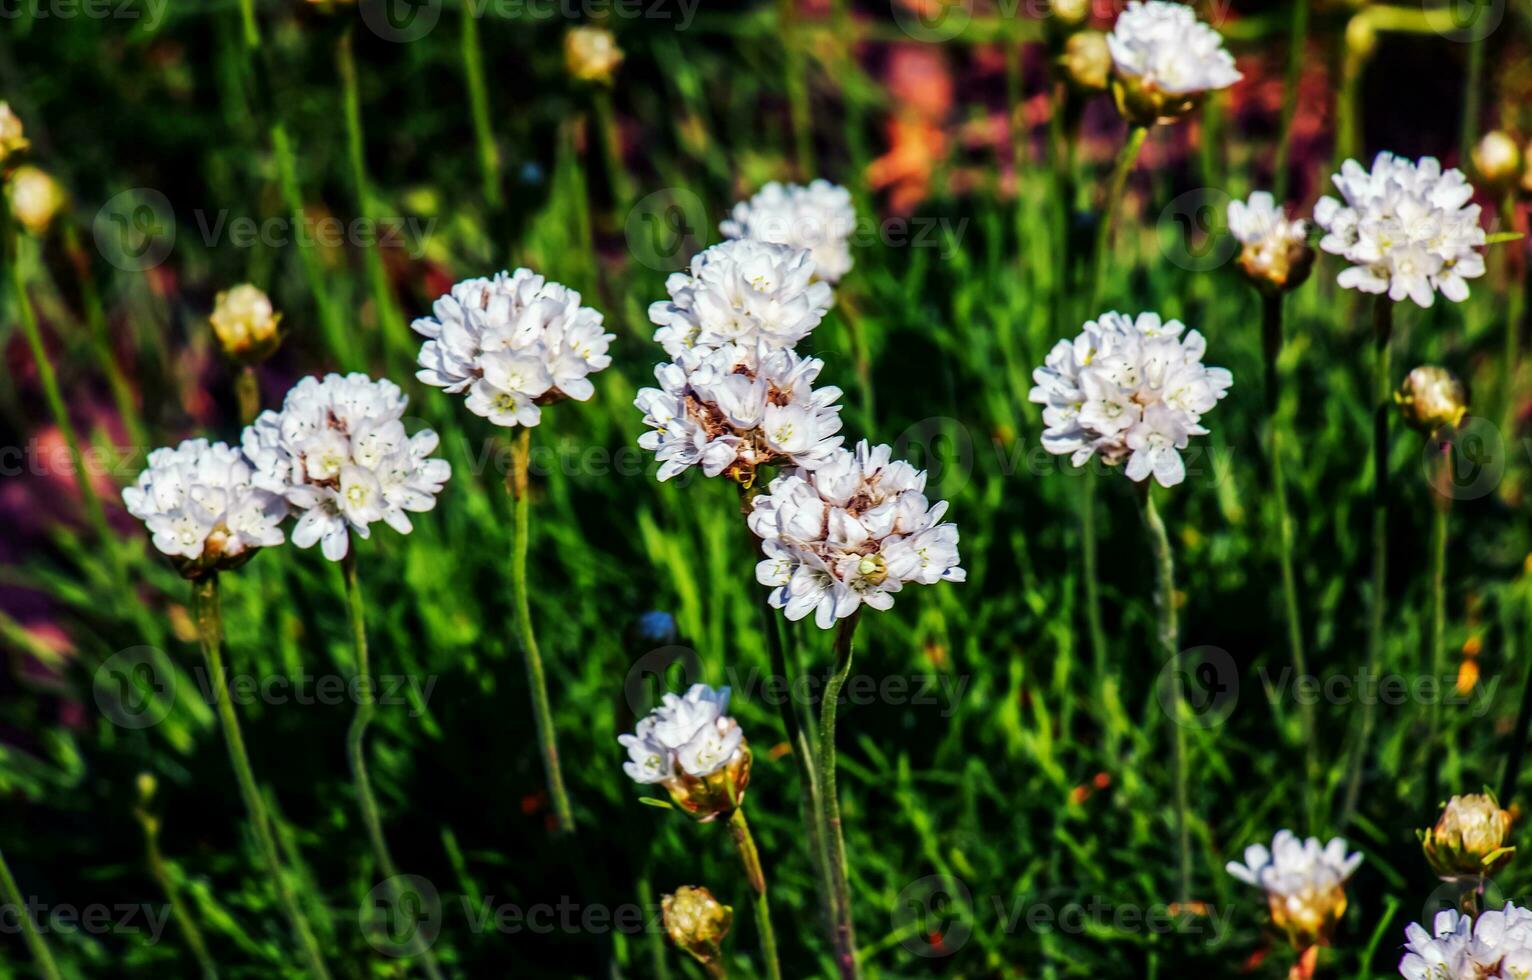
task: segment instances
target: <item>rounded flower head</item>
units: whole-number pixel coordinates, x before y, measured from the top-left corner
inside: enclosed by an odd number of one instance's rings
[[[674,893],[662,896],[662,916],[667,935],[675,945],[705,965],[720,963],[722,959],[721,944],[732,926],[733,909],[719,902],[706,887],[682,886]]]
[[[37,167],[23,164],[11,173],[6,189],[11,210],[19,223],[28,231],[35,235],[44,235],[57,213],[67,204],[67,196],[61,185],[49,174]]]
[[[598,26],[582,25],[567,30],[564,39],[564,52],[566,68],[571,76],[581,81],[609,84],[624,58],[624,54],[617,44],[615,37],[610,30]]]
[[[259,362],[274,352],[280,339],[279,328],[281,314],[276,312],[270,299],[264,291],[251,284],[242,284],[217,294],[210,322],[218,339],[226,354],[234,359],[249,363]]]
[[[1244,853],[1245,863],[1229,861],[1225,868],[1231,876],[1265,891],[1274,923],[1286,932],[1294,948],[1301,951],[1317,944],[1326,944],[1334,927],[1343,916],[1347,905],[1345,884],[1364,859],[1360,853],[1348,854],[1346,841],[1337,837],[1324,846],[1314,837],[1302,841],[1286,829],[1275,834],[1271,850],[1260,844],[1249,846]]]
[[[1159,0],[1131,0],[1106,39],[1115,70],[1114,95],[1123,115],[1136,124],[1147,125],[1180,117],[1191,110],[1205,93],[1229,87],[1242,77],[1217,32],[1197,19],[1190,6]]]
[[[1459,169],[1443,170],[1437,159],[1426,157],[1414,163],[1386,152],[1377,155],[1369,172],[1354,160],[1347,160],[1332,179],[1342,198],[1324,197],[1315,206],[1314,219],[1326,232],[1319,247],[1352,263],[1338,277],[1339,286],[1377,294],[1386,293],[1395,303],[1408,297],[1422,307],[1431,307],[1437,292],[1457,303],[1469,298],[1467,280],[1485,274],[1484,256],[1477,249],[1487,241],[1479,222],[1480,206],[1469,203],[1474,191]]]
[[[26,150],[30,144],[24,134],[24,130],[20,118],[16,115],[7,102],[0,101],[0,165],[10,157]]]
[[[1501,870],[1514,857],[1515,847],[1505,847],[1512,820],[1511,814],[1500,807],[1495,797],[1486,793],[1458,795],[1450,799],[1435,825],[1421,833],[1423,851],[1434,872],[1445,881],[1482,879]]]
[[[745,238],[723,242],[694,255],[688,272],[673,273],[665,284],[671,300],[651,303],[648,317],[658,328],[654,337],[672,359],[695,347],[715,347],[730,343],[752,347],[760,341],[773,348],[791,348],[818,326],[832,302],[831,286],[816,279],[816,265],[809,250]]]
[[[224,444],[193,438],[174,448],[160,448],[148,454],[148,466],[122,494],[127,511],[146,524],[156,549],[170,557],[184,577],[195,578],[244,563],[258,548],[281,544],[284,540],[280,525],[288,512],[287,502],[278,494],[256,486],[253,468],[241,452]]]
[[[371,524],[381,520],[403,534],[413,530],[408,513],[433,510],[439,492],[451,474],[450,463],[430,456],[438,444],[437,434],[426,428],[409,437],[401,420],[408,400],[394,383],[357,374],[302,378],[287,394],[280,411],[264,411],[244,433],[242,446],[256,468],[255,485],[282,495],[301,514],[292,534],[293,543],[304,549],[320,542],[325,557],[336,562],[348,554],[350,533],[367,539]]]
[[[817,277],[829,283],[837,283],[852,267],[849,240],[856,227],[856,216],[848,189],[817,178],[806,187],[793,184],[769,183],[750,199],[735,205],[728,220],[721,222],[719,231],[728,239],[745,239],[791,246],[811,252]]]
[[[1064,78],[1083,92],[1101,92],[1108,87],[1112,61],[1106,34],[1095,30],[1082,30],[1071,34],[1065,42],[1063,52],[1058,61],[1058,66]]]
[[[1447,369],[1434,365],[1423,365],[1410,371],[1395,397],[1406,422],[1412,427],[1429,434],[1448,426],[1458,426],[1468,409],[1466,391],[1460,380]]]
[[[841,450],[815,470],[798,469],[776,477],[765,494],[755,497],[747,523],[761,541],[765,558],[757,565],[757,581],[772,588],[768,601],[795,622],[814,612],[816,626],[826,630],[864,605],[887,610],[905,583],[963,582],[967,575],[959,565],[957,526],[940,522],[948,507],[945,500],[932,505],[924,494],[926,474],[903,461],[892,461],[890,447],[860,442],[854,451]]]
[[[655,374],[660,387],[641,389],[634,400],[650,430],[638,439],[641,447],[654,452],[660,465],[658,477],[662,482],[696,465],[709,477],[724,475],[746,486],[753,485],[757,468],[762,465],[794,465],[812,468],[823,464],[842,444],[838,387],[812,388],[824,362],[757,341],[752,345],[735,344],[684,351],[675,362],[658,365]]]
[[[730,689],[693,685],[683,697],[667,692],[660,705],[638,722],[633,733],[619,736],[618,743],[628,750],[630,759],[624,763],[624,772],[637,783],[664,785],[677,807],[706,823],[741,806],[749,780],[752,760],[750,749],[737,722],[727,714]]]
[[[1444,910],[1436,915],[1431,933],[1415,922],[1406,927],[1406,952],[1399,965],[1399,973],[1408,980],[1488,980],[1494,978],[1525,980],[1532,977],[1532,912],[1507,902],[1503,909],[1486,911],[1473,919],[1454,910]]]
[[[1049,453],[1071,456],[1072,465],[1080,466],[1097,454],[1111,466],[1126,461],[1126,475],[1139,483],[1152,474],[1162,486],[1171,487],[1185,480],[1185,467],[1179,451],[1187,447],[1190,436],[1208,433],[1199,421],[1226,393],[1233,380],[1228,370],[1202,364],[1206,344],[1201,334],[1176,320],[1162,321],[1157,313],[1142,313],[1135,319],[1113,311],[1085,324],[1083,332],[1072,340],[1060,340],[1032,376],[1036,384],[1029,394],[1030,401],[1044,405],[1042,444]]]
[[[1515,183],[1522,174],[1522,151],[1516,140],[1504,131],[1493,130],[1484,134],[1474,149],[1473,154],[1475,172],[1488,185],[1502,189]]]
[[[1289,220],[1269,192],[1255,192],[1245,201],[1233,200],[1229,203],[1227,213],[1229,231],[1242,245],[1239,263],[1241,270],[1258,289],[1268,292],[1294,289],[1308,278],[1315,252],[1306,244],[1307,224],[1304,220]]]
[[[595,393],[588,376],[610,365],[608,348],[615,335],[604,332],[602,313],[580,304],[581,294],[521,267],[512,273],[460,282],[433,304],[433,316],[415,320],[411,328],[427,338],[418,355],[418,379],[453,394],[466,391],[468,409],[500,426],[537,426],[541,419],[541,406],[565,397],[585,402]]]

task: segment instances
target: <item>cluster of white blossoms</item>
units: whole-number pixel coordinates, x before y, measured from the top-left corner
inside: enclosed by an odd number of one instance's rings
[[[1301,840],[1286,829],[1276,832],[1271,848],[1258,844],[1248,847],[1244,853],[1245,863],[1229,861],[1225,870],[1234,877],[1265,892],[1274,923],[1289,933],[1301,948],[1325,942],[1346,909],[1345,884],[1364,859],[1360,853],[1348,854],[1346,840],[1337,837],[1324,845],[1314,837]]]
[[[1259,287],[1278,290],[1294,288],[1306,279],[1313,260],[1313,251],[1307,245],[1308,223],[1301,219],[1289,219],[1270,192],[1256,191],[1246,200],[1232,199],[1227,208],[1228,230],[1242,246],[1238,262],[1245,275]]]
[[[792,348],[820,324],[834,297],[829,283],[817,280],[815,260],[807,249],[740,238],[712,246],[693,257],[688,271],[671,274],[666,284],[670,299],[650,304],[649,319],[658,327],[654,338],[672,359],[689,350],[732,344],[752,346],[758,341],[774,348]]]
[[[1486,235],[1479,223],[1480,206],[1469,203],[1474,191],[1458,169],[1443,170],[1437,159],[1425,156],[1416,163],[1383,151],[1376,156],[1370,171],[1350,159],[1332,179],[1342,198],[1323,197],[1316,204],[1314,218],[1326,232],[1319,247],[1353,263],[1338,276],[1339,285],[1369,293],[1386,293],[1395,303],[1409,297],[1422,307],[1431,307],[1437,291],[1453,302],[1462,302],[1470,296],[1466,280],[1485,275],[1484,257],[1477,249],[1486,244]]]
[[[1454,910],[1443,910],[1436,915],[1432,934],[1416,922],[1406,928],[1406,952],[1399,965],[1399,973],[1409,980],[1488,980],[1492,978],[1513,978],[1520,980],[1532,979],[1532,911],[1507,902],[1503,909],[1483,912],[1475,920]]]
[[[1115,72],[1146,95],[1158,93],[1176,96],[1186,96],[1226,88],[1242,78],[1217,31],[1197,19],[1190,6],[1161,0],[1131,0],[1106,39]]]
[[[781,244],[808,250],[812,256],[817,276],[829,283],[837,283],[853,266],[849,241],[856,227],[856,216],[848,189],[817,178],[807,186],[770,182],[748,200],[735,204],[730,218],[720,223],[719,230],[727,238]]]
[[[638,722],[633,733],[619,736],[617,741],[629,751],[630,760],[624,764],[624,771],[636,782],[643,784],[663,783],[682,774],[698,778],[709,776],[721,770],[740,747],[744,736],[737,722],[727,715],[730,687],[714,689],[704,684],[694,684],[683,697],[672,693],[664,694],[661,705]]]
[[[176,560],[185,569],[214,570],[247,558],[256,548],[279,545],[284,539],[280,524],[289,512],[283,497],[253,484],[254,470],[242,452],[225,444],[191,438],[173,448],[160,448],[148,454],[148,466],[134,484],[121,491],[127,511],[147,525],[155,549]]]
[[[466,405],[471,411],[501,426],[537,426],[541,419],[540,406],[563,397],[585,402],[595,393],[589,375],[610,366],[607,350],[615,336],[604,331],[602,313],[581,304],[581,294],[522,267],[513,272],[462,281],[433,303],[433,316],[415,320],[411,328],[428,338],[420,349],[418,379],[454,394],[467,391]]]
[[[830,286],[814,279],[814,262],[806,250],[743,239],[716,245],[693,258],[690,273],[673,274],[666,285],[672,299],[650,305],[650,319],[659,327],[654,337],[674,360],[656,366],[657,388],[641,389],[634,400],[650,430],[639,439],[640,446],[657,454],[659,480],[667,480],[696,465],[709,477],[722,474],[749,486],[759,465],[818,466],[842,444],[838,387],[813,388],[824,362],[797,353],[791,348],[820,324],[830,300]]]
[[[945,500],[932,505],[924,494],[926,474],[903,461],[892,461],[890,447],[861,441],[854,451],[841,450],[815,470],[797,469],[773,479],[766,494],[755,497],[748,520],[751,531],[761,540],[765,557],[757,566],[757,581],[772,588],[768,602],[795,622],[814,612],[816,626],[826,630],[864,605],[881,610],[889,608],[905,583],[964,582],[965,572],[959,565],[957,526],[940,522],[948,507]]]
[[[1186,471],[1180,454],[1192,435],[1207,434],[1200,418],[1223,398],[1233,381],[1227,369],[1204,366],[1205,339],[1176,320],[1165,321],[1155,312],[1142,313],[1136,318],[1110,311],[1087,323],[1075,339],[1059,341],[1033,375],[1036,385],[1029,394],[1030,401],[1044,405],[1042,445],[1050,453],[1069,456],[1076,467],[1097,455],[1113,466],[1126,460],[1126,475],[1139,483],[1151,475],[1164,487],[1182,483]]]
[[[431,457],[439,437],[427,428],[409,437],[401,420],[408,400],[394,383],[357,374],[304,378],[287,393],[281,411],[264,411],[243,434],[243,450],[255,468],[254,485],[282,496],[301,514],[292,533],[293,543],[305,549],[320,541],[325,558],[338,561],[348,553],[351,533],[367,539],[372,524],[380,520],[404,534],[413,529],[408,513],[430,511],[435,505],[436,497],[451,474],[449,462]]]

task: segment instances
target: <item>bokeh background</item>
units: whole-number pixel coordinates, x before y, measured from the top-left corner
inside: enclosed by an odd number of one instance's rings
[[[81,4],[27,0],[0,22],[0,94],[24,121],[36,163],[70,195],[48,231],[23,237],[4,292],[0,482],[0,840],[69,977],[198,976],[171,895],[225,977],[302,976],[270,885],[263,876],[200,677],[186,589],[118,502],[149,449],[193,435],[237,439],[235,375],[206,322],[216,293],[246,280],[267,289],[284,317],[285,343],[257,372],[266,407],[303,374],[360,369],[405,385],[414,422],[439,431],[455,476],[408,538],[383,530],[359,548],[377,672],[413,682],[416,695],[383,706],[371,737],[375,780],[396,859],[438,896],[420,918],[445,969],[461,976],[700,976],[656,930],[654,904],[679,884],[706,884],[738,911],[729,954],[737,976],[760,974],[746,884],[723,830],[640,804],[615,740],[654,699],[667,645],[696,652],[664,676],[735,686],[735,711],[757,752],[748,805],[766,866],[787,976],[827,976],[829,960],[756,609],[761,597],[732,487],[700,478],[657,484],[632,399],[662,357],[644,311],[735,202],[769,180],[826,177],[852,189],[861,225],[838,307],[805,345],[845,390],[847,433],[887,442],[924,467],[961,529],[966,584],[903,591],[893,611],[863,617],[857,673],[867,695],[842,709],[841,786],[859,939],[869,973],[882,976],[1057,977],[1283,976],[1292,961],[1257,895],[1222,872],[1224,862],[1280,827],[1345,834],[1367,856],[1322,976],[1392,975],[1405,926],[1441,904],[1413,833],[1436,815],[1425,789],[1427,696],[1381,705],[1357,814],[1340,827],[1342,783],[1368,683],[1340,685],[1318,705],[1321,806],[1307,826],[1297,702],[1268,690],[1287,666],[1265,473],[1258,300],[1238,277],[1221,216],[1229,197],[1275,187],[1305,215],[1339,160],[1385,149],[1471,167],[1466,151],[1490,127],[1532,137],[1532,12],[1521,0],[1496,0],[1448,24],[1419,7],[1312,0],[1296,49],[1289,3],[1197,6],[1225,36],[1246,78],[1183,123],[1154,130],[1131,180],[1104,305],[1182,317],[1237,379],[1166,510],[1177,552],[1183,634],[1202,711],[1191,731],[1195,906],[1174,909],[1175,867],[1162,662],[1153,645],[1152,566],[1129,483],[1113,472],[1096,481],[1108,658],[1096,662],[1086,641],[1076,513],[1085,477],[1040,450],[1029,372],[1083,318],[1080,261],[1124,127],[1107,96],[1070,95],[1051,65],[1062,36],[1058,13],[1042,3],[786,0],[777,3],[259,2]],[[1500,787],[1528,668],[1527,390],[1506,369],[1506,334],[1523,329],[1524,245],[1500,245],[1468,303],[1398,311],[1395,370],[1438,361],[1469,382],[1480,447],[1451,492],[1443,791]],[[579,830],[553,835],[512,618],[504,435],[413,378],[413,319],[454,281],[522,264],[581,290],[618,337],[591,403],[557,405],[534,435],[533,598]],[[1365,653],[1371,366],[1368,305],[1335,287],[1336,261],[1326,258],[1290,301],[1284,371],[1302,615],[1314,674],[1356,681]],[[343,977],[406,976],[388,932],[416,910],[388,909],[357,814],[343,750],[351,703],[301,703],[296,693],[241,705],[252,754],[333,970]],[[280,547],[224,580],[232,671],[305,690],[352,669],[339,571],[316,552]],[[1430,491],[1422,438],[1400,428],[1393,443],[1388,636],[1380,673],[1419,685],[1428,649]],[[94,522],[19,320],[15,288],[26,290],[106,514]],[[563,39],[579,23],[610,28],[626,57],[606,83],[572,76]],[[1480,192],[1490,231],[1525,228],[1521,189]],[[808,625],[790,631],[812,676],[829,669],[830,638]],[[0,923],[0,977],[30,975],[14,920]],[[647,909],[638,927],[591,926],[586,910]],[[1524,898],[1532,875],[1514,862],[1493,887]],[[99,907],[115,911],[105,927],[48,914]],[[1098,1],[1090,23],[1108,28],[1120,8]]]

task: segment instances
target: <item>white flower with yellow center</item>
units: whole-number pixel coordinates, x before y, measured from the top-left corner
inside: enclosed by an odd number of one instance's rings
[[[1347,904],[1345,885],[1364,858],[1360,853],[1348,854],[1346,840],[1337,837],[1324,846],[1313,836],[1302,841],[1286,829],[1275,834],[1271,848],[1256,843],[1245,850],[1243,864],[1231,861],[1225,866],[1228,873],[1243,882],[1261,888],[1265,893],[1274,923],[1287,932],[1295,948],[1302,949],[1327,942],[1333,928],[1344,914]]]
[[[408,513],[430,511],[451,472],[449,462],[431,456],[438,444],[438,436],[427,428],[409,437],[401,420],[408,400],[394,383],[357,374],[329,374],[322,380],[307,376],[288,392],[280,411],[265,411],[243,432],[244,451],[256,468],[255,485],[282,495],[301,514],[292,534],[293,544],[306,548],[320,542],[325,557],[338,561],[348,553],[351,533],[367,539],[372,524],[381,520],[403,534],[413,530]]]
[[[1431,933],[1416,922],[1406,927],[1406,952],[1399,965],[1399,973],[1408,980],[1489,980],[1494,977],[1509,980],[1532,980],[1532,911],[1507,903],[1502,909],[1482,912],[1475,920],[1454,910],[1443,910],[1436,915]]]

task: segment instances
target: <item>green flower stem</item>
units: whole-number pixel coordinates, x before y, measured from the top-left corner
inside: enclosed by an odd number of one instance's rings
[[[320,980],[327,980],[329,974],[312,929],[298,902],[281,862],[265,804],[257,785],[245,746],[237,714],[230,696],[222,654],[223,634],[219,580],[216,572],[192,582],[192,602],[202,651],[229,755],[262,857],[311,976]]]
[[[105,312],[92,268],[91,254],[82,247],[77,229],[72,222],[64,221],[62,226],[65,250],[75,268],[91,342],[91,348],[99,368],[106,379],[119,415],[133,449],[147,451],[149,445],[140,411],[131,386],[112,347]]]
[[[1290,24],[1288,58],[1284,80],[1283,98],[1278,129],[1279,136],[1274,165],[1274,196],[1279,203],[1285,200],[1290,179],[1289,166],[1293,130],[1292,121],[1295,115],[1304,60],[1309,11],[1309,0],[1293,0]]]
[[[467,87],[484,198],[491,212],[498,212],[503,203],[500,179],[500,156],[494,141],[476,13],[470,5],[465,4],[463,8],[460,53]]]
[[[531,430],[523,426],[513,445],[512,468],[508,474],[507,487],[514,501],[515,529],[512,558],[512,581],[519,637],[523,652],[540,749],[543,756],[547,782],[560,833],[574,833],[575,823],[561,768],[545,673],[531,618],[527,581],[527,563],[530,539],[530,498],[528,487]]]
[[[829,857],[829,872],[833,883],[834,943],[837,967],[842,980],[854,980],[861,976],[857,960],[847,863],[837,789],[835,731],[838,697],[852,667],[854,636],[860,614],[859,610],[840,622],[835,639],[835,668],[825,685],[820,716],[819,755],[819,779],[823,816],[823,834]]]
[[[1503,360],[1502,405],[1503,433],[1508,440],[1514,436],[1516,423],[1515,387],[1520,357],[1520,338],[1526,286],[1520,274],[1525,260],[1524,242],[1512,242],[1500,249],[1500,259],[1507,296]],[[1500,231],[1516,232],[1517,197],[1514,189],[1506,192],[1500,208]]]
[[[1429,668],[1433,683],[1441,685],[1446,672],[1445,629],[1446,607],[1446,568],[1451,496],[1445,492],[1451,486],[1445,471],[1449,465],[1448,448],[1437,462],[1436,484],[1433,489],[1432,549],[1431,553],[1432,597]],[[1424,813],[1434,814],[1439,801],[1440,767],[1443,751],[1438,742],[1441,736],[1442,697],[1431,698],[1426,743],[1426,771]]]
[[[864,322],[851,291],[847,290],[837,297],[837,306],[841,317],[847,325],[852,345],[854,368],[861,394],[862,427],[870,440],[875,426],[875,395],[871,373],[870,354]]]
[[[3,854],[0,852],[0,898],[16,909],[16,916],[21,924],[22,932],[40,973],[47,980],[62,980],[62,976],[53,958],[47,943],[33,921]]]
[[[372,850],[390,893],[390,899],[396,906],[402,901],[402,889],[398,881],[398,872],[385,839],[379,808],[371,786],[365,751],[365,735],[377,709],[371,679],[364,603],[359,586],[356,564],[356,542],[353,538],[341,563],[350,620],[352,625],[359,693],[357,709],[347,734],[348,758],[361,812]],[[419,958],[420,964],[432,980],[442,980],[443,976],[432,953],[420,940],[418,933],[412,933],[407,955]]]
[[[817,172],[813,144],[812,115],[807,83],[802,37],[795,11],[793,0],[777,0],[777,16],[782,49],[784,56],[785,87],[788,95],[790,120],[794,139],[796,162],[799,178],[806,181]]]
[[[770,980],[782,980],[774,931],[770,916],[766,882],[758,850],[746,819],[743,807],[736,807],[730,815],[729,827],[754,895],[754,912],[760,939],[762,955],[766,965],[767,975]]]
[[[151,875],[166,896],[172,917],[196,960],[205,980],[215,980],[218,976],[216,966],[208,950],[201,930],[187,909],[179,887],[170,874],[159,844],[159,837],[161,826],[159,818],[148,811],[148,800],[146,796],[135,809],[135,816],[144,832],[146,849],[146,861]]]
[[[260,411],[260,393],[258,380],[254,367],[247,364],[238,367],[235,379],[235,388],[236,400],[242,423],[246,425],[253,423]]]
[[[607,174],[613,209],[620,215],[625,215],[633,196],[631,186],[622,156],[621,137],[609,85],[595,84],[591,95],[593,112],[603,157],[603,164]]]
[[[1532,665],[1526,665],[1521,698],[1511,738],[1507,745],[1506,755],[1503,767],[1498,798],[1502,806],[1510,806],[1517,790],[1529,729],[1532,725]],[[1511,601],[1505,597],[1501,601]]]
[[[1157,614],[1157,643],[1161,657],[1167,662],[1179,657],[1179,635],[1175,595],[1173,555],[1166,527],[1155,505],[1151,486],[1147,482],[1141,486],[1144,518],[1155,560],[1156,575],[1155,603]],[[1173,714],[1171,719],[1178,863],[1178,900],[1183,906],[1190,901],[1191,864],[1188,792],[1188,764],[1185,726],[1182,717],[1185,693],[1179,672],[1175,672],[1176,686]]]
[[[1128,176],[1132,170],[1148,134],[1148,126],[1132,125],[1129,130],[1128,138],[1118,156],[1110,179],[1095,243],[1092,275],[1089,289],[1086,315],[1093,318],[1099,311],[1095,308],[1099,300],[1107,261],[1111,252],[1117,223]]]
[[[1387,294],[1376,297],[1374,308],[1374,426],[1373,449],[1374,486],[1372,514],[1372,589],[1370,598],[1368,643],[1364,673],[1372,677],[1380,665],[1384,643],[1387,536],[1389,421],[1393,410],[1390,359],[1393,306]],[[1361,715],[1361,727],[1350,764],[1340,825],[1343,830],[1348,825],[1357,805],[1368,749],[1376,720],[1375,699],[1364,699]]]
[[[1290,659],[1298,679],[1308,676],[1298,595],[1293,563],[1293,527],[1286,490],[1284,467],[1284,424],[1279,415],[1280,390],[1279,361],[1283,340],[1283,292],[1262,294],[1262,317],[1266,410],[1268,428],[1270,477],[1277,513],[1277,546]],[[1318,816],[1316,804],[1321,776],[1318,755],[1314,706],[1306,699],[1300,699],[1300,719],[1305,758],[1305,810],[1310,832],[1317,832]]]

